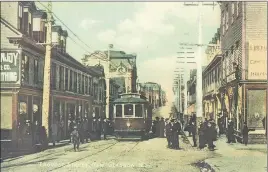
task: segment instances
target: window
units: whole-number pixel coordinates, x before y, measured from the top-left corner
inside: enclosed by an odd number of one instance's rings
[[[24,34],[28,34],[27,35],[29,34],[29,29],[28,31],[29,27],[28,29],[29,25],[29,19],[28,10],[29,9],[25,8],[23,10],[23,30]]]
[[[68,88],[69,76],[68,78],[69,75],[68,70],[69,69],[65,68],[65,90],[69,90]]]
[[[85,92],[84,87],[85,89],[85,85],[84,78],[85,78],[83,74],[82,77],[82,82],[81,87],[82,85],[81,91],[83,95]]]
[[[85,94],[86,94],[90,93],[88,91],[88,78],[89,77],[85,76]]]
[[[24,55],[22,55],[22,63],[21,72],[22,82],[27,83],[29,82],[29,60],[28,56]]]
[[[77,74],[78,73],[74,72],[74,81],[73,92],[76,93],[77,93]]]
[[[133,116],[134,115],[133,112],[133,104],[128,104],[124,105],[124,115],[127,116]]]
[[[116,105],[116,115],[115,113],[116,117],[122,117],[122,105]]]
[[[135,117],[142,117],[143,115],[142,109],[142,105],[139,104],[135,106]]]
[[[28,14],[28,22],[29,20],[28,29],[30,30],[28,30],[30,38],[32,35],[32,16],[30,12]]]
[[[229,22],[229,17],[228,13],[229,15],[228,6],[226,9],[226,14],[225,12],[226,16],[225,19],[226,25],[225,23],[226,31],[228,30]]]
[[[23,14],[22,6],[20,4],[18,7],[18,30],[22,31],[20,30],[22,30],[22,26],[23,22],[22,20],[23,16],[22,18]]]
[[[38,80],[39,82],[38,73],[39,73],[38,68],[38,60],[34,59],[34,84],[38,84],[39,83]]]
[[[78,81],[77,83],[78,91],[77,91],[80,95],[81,91],[81,74],[78,74]]]
[[[50,80],[51,89],[56,89],[56,64],[54,63],[52,63],[51,70],[51,82]]]
[[[62,66],[60,66],[59,73],[60,73],[59,80],[59,89],[62,90],[63,90],[64,86],[64,67]]]
[[[239,14],[239,7],[241,2],[238,2],[237,0],[236,5],[236,15],[238,18]]]
[[[226,34],[225,33],[225,20],[226,20],[225,16],[225,12],[223,10],[222,15],[222,35]]]
[[[73,91],[73,72],[74,71],[70,70],[70,80],[69,91]]]
[[[231,23],[235,22],[234,21],[235,15],[235,4],[236,3],[232,2],[232,14]]]

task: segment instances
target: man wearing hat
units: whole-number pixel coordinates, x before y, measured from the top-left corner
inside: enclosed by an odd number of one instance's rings
[[[108,132],[108,126],[109,128],[108,124],[109,125],[106,118],[104,118],[102,126],[103,130],[104,140],[106,140],[106,136]]]
[[[71,136],[73,143],[74,147],[74,151],[79,150],[79,146],[80,142],[79,133],[77,129],[77,126],[76,125],[73,127],[74,129],[71,134]]]
[[[172,119],[174,120],[174,124],[172,128],[173,134],[172,133],[173,137],[172,141],[173,141],[172,145],[174,149],[179,149],[179,134],[181,130],[181,127],[179,122],[178,119]]]
[[[162,117],[159,123],[160,123],[159,127],[160,125],[160,137],[163,138],[164,138],[164,134],[165,126],[164,118]]]
[[[166,136],[168,144],[168,148],[171,148],[172,142],[171,143],[172,139],[172,127],[170,122],[168,120],[165,127],[166,132]]]

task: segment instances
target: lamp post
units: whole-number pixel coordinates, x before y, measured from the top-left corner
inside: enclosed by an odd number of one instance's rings
[[[108,49],[108,54],[107,61],[106,72],[107,70],[106,74],[107,76],[105,77],[106,83],[106,118],[109,118],[110,100],[110,49],[114,48],[113,47],[113,44],[109,44]]]

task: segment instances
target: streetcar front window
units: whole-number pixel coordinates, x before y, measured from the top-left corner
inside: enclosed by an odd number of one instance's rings
[[[135,117],[142,117],[143,116],[142,113],[143,115],[142,109],[142,105],[139,105],[139,104],[135,106]]]
[[[133,116],[134,115],[133,112],[133,105],[131,104],[127,104],[125,105],[124,106],[124,115],[127,116]]]
[[[116,105],[116,117],[122,117],[122,105]]]

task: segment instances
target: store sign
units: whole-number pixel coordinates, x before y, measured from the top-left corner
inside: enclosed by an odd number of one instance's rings
[[[259,80],[266,80],[267,78],[267,48],[263,48],[267,46],[267,42],[266,41],[254,40],[256,41],[251,41],[249,42],[247,50],[248,54],[248,79]]]
[[[6,52],[1,52],[1,82],[4,83],[16,83],[19,79],[19,52],[13,51],[12,52],[8,51]]]

